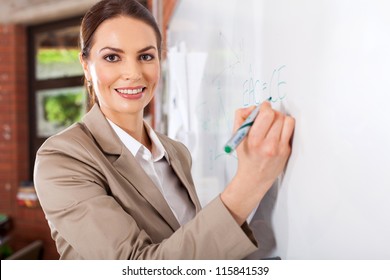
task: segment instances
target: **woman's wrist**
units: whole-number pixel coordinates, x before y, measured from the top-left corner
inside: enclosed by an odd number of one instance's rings
[[[239,225],[242,225],[246,220],[255,207],[257,206],[265,194],[260,187],[252,186],[253,183],[247,180],[247,178],[237,178],[237,175],[220,195],[222,201],[233,217]]]

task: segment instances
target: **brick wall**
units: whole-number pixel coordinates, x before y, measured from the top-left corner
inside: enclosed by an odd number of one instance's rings
[[[23,26],[9,25],[0,25],[0,213],[4,213],[10,216],[13,221],[13,228],[11,241],[11,245],[14,250],[21,248],[34,240],[39,239],[44,242],[44,259],[58,259],[58,255],[56,251],[54,243],[51,238],[48,226],[41,208],[27,208],[19,206],[16,201],[16,195],[21,181],[31,180],[29,161],[29,125],[31,122],[29,119],[29,111],[27,59],[27,52],[26,31]]]

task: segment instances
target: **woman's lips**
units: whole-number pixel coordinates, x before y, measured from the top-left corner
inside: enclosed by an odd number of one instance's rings
[[[147,87],[138,87],[136,88],[116,88],[115,91],[121,96],[128,99],[137,99],[141,97],[146,88]]]

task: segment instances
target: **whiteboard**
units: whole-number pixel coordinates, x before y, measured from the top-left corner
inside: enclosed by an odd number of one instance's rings
[[[169,135],[186,143],[193,155],[193,174],[196,186],[203,205],[218,195],[233,176],[237,165],[237,157],[223,153],[223,147],[231,134],[235,109],[260,103],[272,96],[272,106],[296,118],[292,154],[284,173],[280,176],[259,208],[258,215],[266,222],[266,240],[259,245],[269,247],[260,257],[278,256],[284,259],[390,259],[390,118],[389,114],[390,96],[390,1],[381,0],[181,0],[169,25],[168,38],[169,107],[177,113],[170,115],[169,124],[174,126]]]

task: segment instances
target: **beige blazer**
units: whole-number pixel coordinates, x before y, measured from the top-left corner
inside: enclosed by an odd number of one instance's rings
[[[197,216],[181,228],[161,193],[137,162],[129,150],[124,146],[96,104],[80,123],[76,123],[63,132],[48,139],[38,151],[35,164],[34,179],[38,197],[47,219],[61,259],[240,259],[256,250],[257,243],[247,225],[240,227],[218,197],[202,210],[195,189],[191,175],[191,156],[184,145],[157,133],[170,158],[170,163],[196,208]]]

